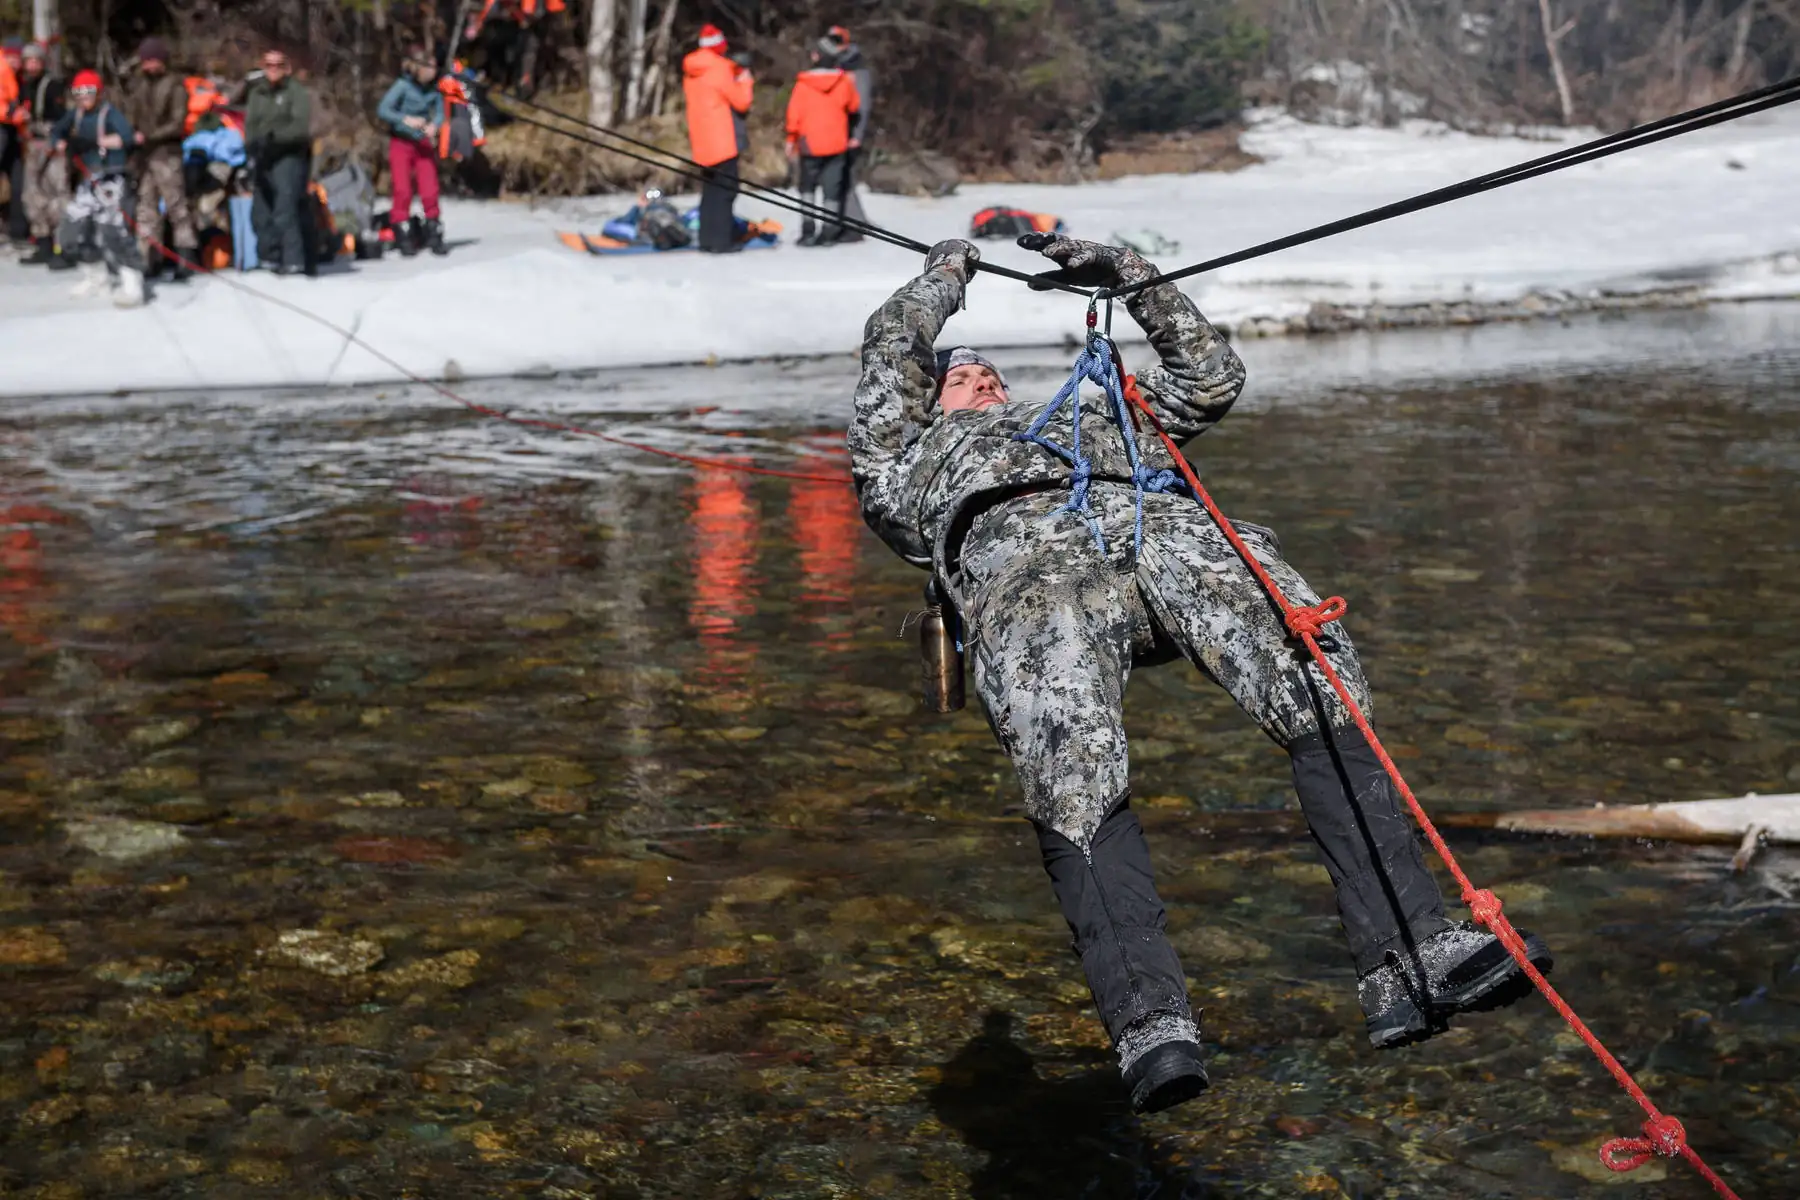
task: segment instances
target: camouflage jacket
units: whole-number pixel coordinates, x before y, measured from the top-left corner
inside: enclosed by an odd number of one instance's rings
[[[1023,493],[1071,485],[1071,467],[1044,447],[1013,439],[1039,415],[1052,396],[1020,396],[984,410],[947,413],[937,410],[934,343],[945,321],[961,307],[966,284],[954,270],[933,268],[902,287],[869,318],[865,328],[860,379],[848,439],[854,481],[865,520],[890,548],[914,565],[931,567],[959,604],[957,561],[961,539],[978,512]],[[1160,361],[1135,372],[1140,393],[1178,444],[1198,435],[1221,419],[1243,388],[1244,369],[1237,355],[1188,298],[1172,284],[1138,291],[1127,300],[1128,311],[1145,331]],[[1084,387],[1083,451],[1093,462],[1092,487],[1130,486],[1131,470],[1124,442],[1096,390]],[[1173,468],[1174,462],[1153,432],[1137,432],[1139,459],[1152,468]],[[1068,406],[1042,432],[1060,445],[1069,446],[1071,419]]]

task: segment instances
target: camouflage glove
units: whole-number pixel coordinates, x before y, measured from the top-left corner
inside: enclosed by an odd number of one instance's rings
[[[968,241],[957,239],[948,239],[935,244],[928,253],[925,268],[926,273],[940,268],[950,271],[966,284],[973,273],[981,257],[979,249]]]
[[[1029,286],[1034,290],[1048,290],[1057,283],[1083,287],[1115,288],[1156,278],[1157,270],[1134,250],[1074,239],[1060,234],[1034,232],[1021,235],[1016,243],[1024,249],[1039,252],[1059,265],[1060,270],[1039,274]]]

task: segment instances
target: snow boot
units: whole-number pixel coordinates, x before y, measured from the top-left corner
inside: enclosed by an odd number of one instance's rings
[[[113,285],[112,300],[115,306],[121,308],[133,308],[143,306],[146,298],[145,275],[136,268],[125,266],[119,269],[119,274]]]
[[[434,256],[446,256],[450,251],[444,239],[442,224],[440,219],[428,219],[425,223],[424,230],[425,244]]]
[[[421,247],[423,239],[421,219],[414,218],[402,223],[396,230],[396,243],[402,255],[409,258],[415,256]]]
[[[1123,1073],[1133,1112],[1146,1115],[1166,1110],[1196,1097],[1209,1086],[1198,1045],[1192,1041],[1179,1040],[1160,1043],[1135,1060]]]
[[[80,263],[81,272],[80,277],[69,294],[76,298],[84,298],[98,295],[107,290],[108,285],[106,273],[101,263]]]
[[[179,284],[189,282],[195,273],[194,269],[185,261],[174,261],[169,264],[167,276],[169,282]],[[183,250],[183,258],[190,258],[198,254],[196,250]]]
[[[1454,922],[1420,943],[1414,956],[1391,950],[1386,961],[1359,978],[1358,991],[1371,1044],[1382,1050],[1421,1041],[1447,1029],[1450,1016],[1507,1007],[1533,991],[1530,980],[1495,936],[1469,922]],[[1529,960],[1543,974],[1553,969],[1553,958],[1546,944],[1535,935],[1520,929]]]
[[[36,239],[31,253],[20,259],[21,265],[46,265],[51,263],[56,256],[53,239],[47,236]]]

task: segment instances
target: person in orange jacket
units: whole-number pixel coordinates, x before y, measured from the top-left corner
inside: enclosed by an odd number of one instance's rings
[[[700,203],[699,250],[710,253],[727,253],[741,248],[735,241],[733,204],[738,191],[739,156],[747,146],[745,121],[753,100],[754,80],[747,67],[729,57],[725,35],[710,23],[700,30],[697,48],[683,58],[683,87],[692,160],[706,169]]]
[[[22,68],[22,50],[9,45],[0,50],[0,173],[9,179],[11,190],[5,224],[13,242],[21,248],[29,244],[29,227],[23,194],[25,149],[29,117],[17,75]]]
[[[838,48],[829,38],[820,40],[810,53],[812,66],[798,74],[786,113],[787,153],[799,166],[799,191],[802,199],[828,209],[841,219],[845,210],[849,178],[847,170],[852,128],[860,109],[860,98],[853,78],[838,65]],[[842,236],[843,225],[827,220],[816,231],[812,215],[804,214],[799,245],[832,245]]]

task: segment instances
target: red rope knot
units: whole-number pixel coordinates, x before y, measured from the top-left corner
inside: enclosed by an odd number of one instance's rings
[[[1610,1170],[1623,1173],[1636,1169],[1654,1156],[1673,1158],[1682,1155],[1686,1145],[1685,1129],[1677,1118],[1659,1113],[1647,1120],[1642,1127],[1645,1137],[1612,1139],[1601,1146],[1599,1153],[1600,1161]]]
[[[1496,927],[1496,923],[1503,919],[1502,915],[1503,905],[1498,896],[1491,890],[1481,889],[1465,893],[1463,898],[1470,910],[1474,921],[1483,927],[1491,930]]]
[[[1289,629],[1297,637],[1318,636],[1323,632],[1325,626],[1342,618],[1348,611],[1347,600],[1338,596],[1332,596],[1315,605],[1292,608],[1286,618]]]

